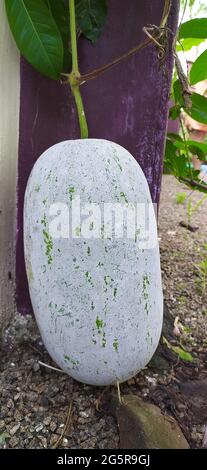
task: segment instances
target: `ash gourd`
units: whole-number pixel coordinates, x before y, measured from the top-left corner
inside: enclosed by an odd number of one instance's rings
[[[89,384],[101,386],[125,381],[136,374],[149,362],[157,347],[161,333],[163,313],[163,305],[159,250],[155,217],[147,181],[139,165],[129,152],[117,144],[106,140],[85,138],[62,142],[50,148],[40,156],[35,164],[28,181],[25,197],[24,214],[24,242],[25,258],[30,294],[35,316],[44,343],[50,355],[61,368],[76,380]],[[104,209],[110,205],[114,206],[116,214],[115,221],[122,223],[121,211],[116,212],[117,208],[137,208],[137,224],[134,236],[119,236],[113,230],[111,236],[106,236],[107,226]],[[78,89],[72,87],[79,110],[79,119],[83,137],[87,130],[86,120],[83,126],[84,111]],[[149,227],[150,243],[142,241],[143,233],[140,227]],[[70,0],[71,27],[73,31],[75,18],[73,7],[74,1]],[[101,211],[102,219],[96,224],[99,219],[97,211]],[[133,229],[133,216],[129,226]],[[54,237],[54,229],[55,225],[57,229]],[[90,211],[96,215],[96,220]],[[62,232],[58,233],[60,227]]]

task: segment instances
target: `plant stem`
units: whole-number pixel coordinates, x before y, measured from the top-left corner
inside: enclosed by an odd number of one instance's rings
[[[90,80],[94,79],[112,68],[112,67],[117,65],[123,61],[131,57],[137,53],[141,50],[153,44],[157,38],[154,34],[150,39],[149,37],[139,44],[117,58],[101,67],[93,70],[90,72],[83,75],[76,75],[77,85],[81,85],[85,83]],[[171,5],[172,4],[171,0],[165,0],[164,10],[160,24],[158,28],[158,40],[160,36],[160,32],[159,28],[163,28],[166,24],[170,13]],[[65,73],[60,74],[66,79],[70,76],[66,73]],[[62,83],[67,83],[67,80],[66,81]]]
[[[202,184],[196,181],[188,179],[188,178],[181,177],[177,178],[182,182],[182,181],[191,187],[206,191],[207,191],[207,184]]]
[[[73,0],[69,0],[70,23],[71,42],[72,58],[72,70],[74,73],[78,73],[79,72],[78,65],[77,43],[76,28],[75,6],[75,1]]]
[[[189,167],[189,171],[191,176],[191,180],[193,180],[193,174],[191,166],[191,162],[190,155],[188,149],[186,138],[186,136],[182,120],[182,117],[179,117],[179,120],[182,132],[183,139],[185,147],[186,154],[188,161]]]
[[[88,128],[82,99],[80,91],[78,82],[80,75],[78,65],[77,41],[76,30],[75,4],[75,0],[69,0],[70,24],[71,41],[72,57],[72,71],[69,77],[69,81],[71,88],[71,90],[74,96],[77,110],[81,134],[81,138],[88,138]]]
[[[90,80],[94,79],[103,73],[109,70],[114,66],[131,57],[144,48],[148,46],[153,44],[151,40],[152,39],[146,39],[140,44],[131,49],[126,53],[119,57],[115,59],[111,62],[86,74],[80,76],[78,80],[80,84],[81,85]]]

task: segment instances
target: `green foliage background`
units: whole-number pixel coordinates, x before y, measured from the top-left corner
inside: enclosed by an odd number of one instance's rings
[[[5,4],[10,27],[17,45],[22,55],[29,61],[31,65],[44,75],[55,80],[61,80],[62,73],[71,73],[70,23],[69,18],[69,0],[5,0]],[[194,119],[207,125],[207,98],[196,93],[190,88],[188,102],[185,98],[186,92],[183,88],[183,83],[175,69],[171,97],[174,103],[170,111],[170,119],[180,119],[180,135],[168,134],[166,142],[166,149],[164,163],[165,172],[173,174],[176,178],[184,182],[189,186],[207,192],[207,185],[200,182],[199,172],[194,170],[192,163],[192,158],[194,154],[202,161],[207,161],[207,143],[201,143],[190,140],[184,127],[183,115],[184,111]],[[207,17],[203,16],[207,13],[207,2],[196,0],[181,0],[181,6],[184,10],[188,8],[190,17],[199,13],[201,17],[191,19],[180,26],[177,35],[177,51],[189,51],[193,46],[201,44],[207,37]],[[77,32],[78,38],[81,34],[93,43],[97,41],[104,27],[107,15],[107,0],[75,0],[76,12]],[[197,59],[192,66],[189,79],[191,87],[200,81],[207,79],[207,48]]]

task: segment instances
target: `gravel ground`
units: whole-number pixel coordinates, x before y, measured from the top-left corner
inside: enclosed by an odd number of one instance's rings
[[[192,448],[198,448],[202,446],[207,418],[207,405],[205,401],[207,394],[207,359],[206,348],[207,306],[206,302],[205,279],[201,280],[196,266],[207,257],[204,247],[206,242],[207,210],[207,200],[192,218],[191,225],[199,227],[194,233],[179,225],[180,221],[187,221],[186,206],[176,204],[176,193],[186,191],[189,195],[190,191],[178,183],[171,176],[164,176],[159,221],[159,230],[162,272],[164,290],[166,323],[159,353],[154,358],[148,368],[144,369],[139,375],[120,387],[123,394],[133,393],[152,403],[158,404],[163,412],[176,418]],[[0,395],[1,399],[0,420],[0,447],[13,448],[51,448],[55,446],[67,448],[93,448],[110,449],[119,447],[119,435],[116,420],[104,409],[97,410],[96,401],[100,396],[101,389],[80,384],[62,373],[50,370],[40,365],[38,360],[55,366],[45,350],[34,321],[31,317],[24,318],[17,315],[7,331],[5,341],[2,347],[0,370],[1,374]],[[185,361],[176,353],[172,351],[173,347],[180,347],[192,355],[193,361]],[[201,194],[192,193],[193,204],[201,198]],[[72,409],[68,425],[65,430],[65,426],[71,405]]]

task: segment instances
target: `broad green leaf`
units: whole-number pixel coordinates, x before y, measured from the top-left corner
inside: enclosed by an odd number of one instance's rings
[[[176,346],[173,346],[171,347],[174,352],[183,360],[189,362],[193,362],[193,358],[191,354],[180,347]]]
[[[187,144],[191,153],[198,156],[198,158],[202,161],[207,161],[207,145],[206,143],[196,142],[198,141],[193,141],[189,140],[188,142],[187,140]]]
[[[174,143],[174,141],[177,142],[175,141],[183,142],[183,140],[179,134],[173,133],[168,133],[167,136],[170,140],[171,139]]]
[[[191,140],[188,140],[187,143],[189,146],[197,145],[195,146],[200,149],[203,153],[207,155],[207,143],[199,142]]]
[[[197,83],[206,79],[207,79],[207,50],[205,50],[196,60],[193,64],[190,71],[190,81],[191,85],[193,85]]]
[[[194,92],[191,96],[192,106],[190,109],[185,109],[185,112],[189,115],[195,120],[202,123],[207,124],[207,98],[199,94],[195,93]]]
[[[198,142],[196,141],[188,140],[184,142],[179,135],[173,134],[168,133],[168,139],[172,139],[171,140],[176,148],[184,151],[186,150],[186,146],[187,144],[188,151],[193,155],[197,155],[199,159],[203,161],[207,161],[207,144]]]
[[[192,47],[200,45],[205,39],[200,38],[185,38],[187,39],[182,39],[177,43],[176,48],[177,52],[183,51],[184,50],[185,52],[190,50]]]
[[[204,152],[198,147],[196,146],[196,142],[195,144],[191,145],[188,146],[189,150],[192,155],[196,155],[201,161],[205,161],[206,160],[206,156]]]
[[[56,23],[61,35],[63,43],[64,49],[64,55],[63,68],[62,72],[70,72],[72,64],[72,59],[70,47],[70,29],[69,10],[69,6],[68,1],[62,0],[44,0],[50,9],[53,17]]]
[[[76,11],[77,25],[80,30],[85,37],[95,43],[99,37],[105,24],[107,13],[107,5],[106,0],[76,0]]]
[[[187,177],[188,175],[189,170],[187,166],[186,165],[188,162],[187,156],[184,154],[180,154],[178,147],[174,144],[171,140],[167,139],[166,144],[164,163],[164,170],[165,172],[173,174],[176,178],[183,177]]]
[[[176,106],[172,106],[169,111],[169,118],[172,120],[176,120],[179,116],[181,112],[181,110],[180,106],[174,105]]]
[[[180,113],[180,108],[183,108],[187,114],[188,114],[195,120],[202,123],[207,124],[207,98],[201,95],[196,93],[192,93],[191,98],[191,108],[186,108],[182,93],[182,88],[179,80],[176,80],[173,85],[173,89],[174,99],[176,106],[170,109],[170,118],[172,119],[176,119]]]
[[[59,79],[63,66],[63,44],[61,36],[50,10],[44,0],[5,0],[6,10],[10,27],[18,47],[23,56],[27,59],[29,63],[41,73],[53,79]]]
[[[175,144],[169,139],[166,140],[166,145],[165,154],[167,158],[172,159],[173,159],[176,154],[178,149],[177,148]]]
[[[187,177],[189,172],[188,164],[188,160],[186,154],[180,154],[182,155],[175,156],[173,163],[173,170],[176,177]]]
[[[207,38],[207,18],[196,18],[183,23],[180,27],[179,34],[179,38],[203,38],[203,39]]]

